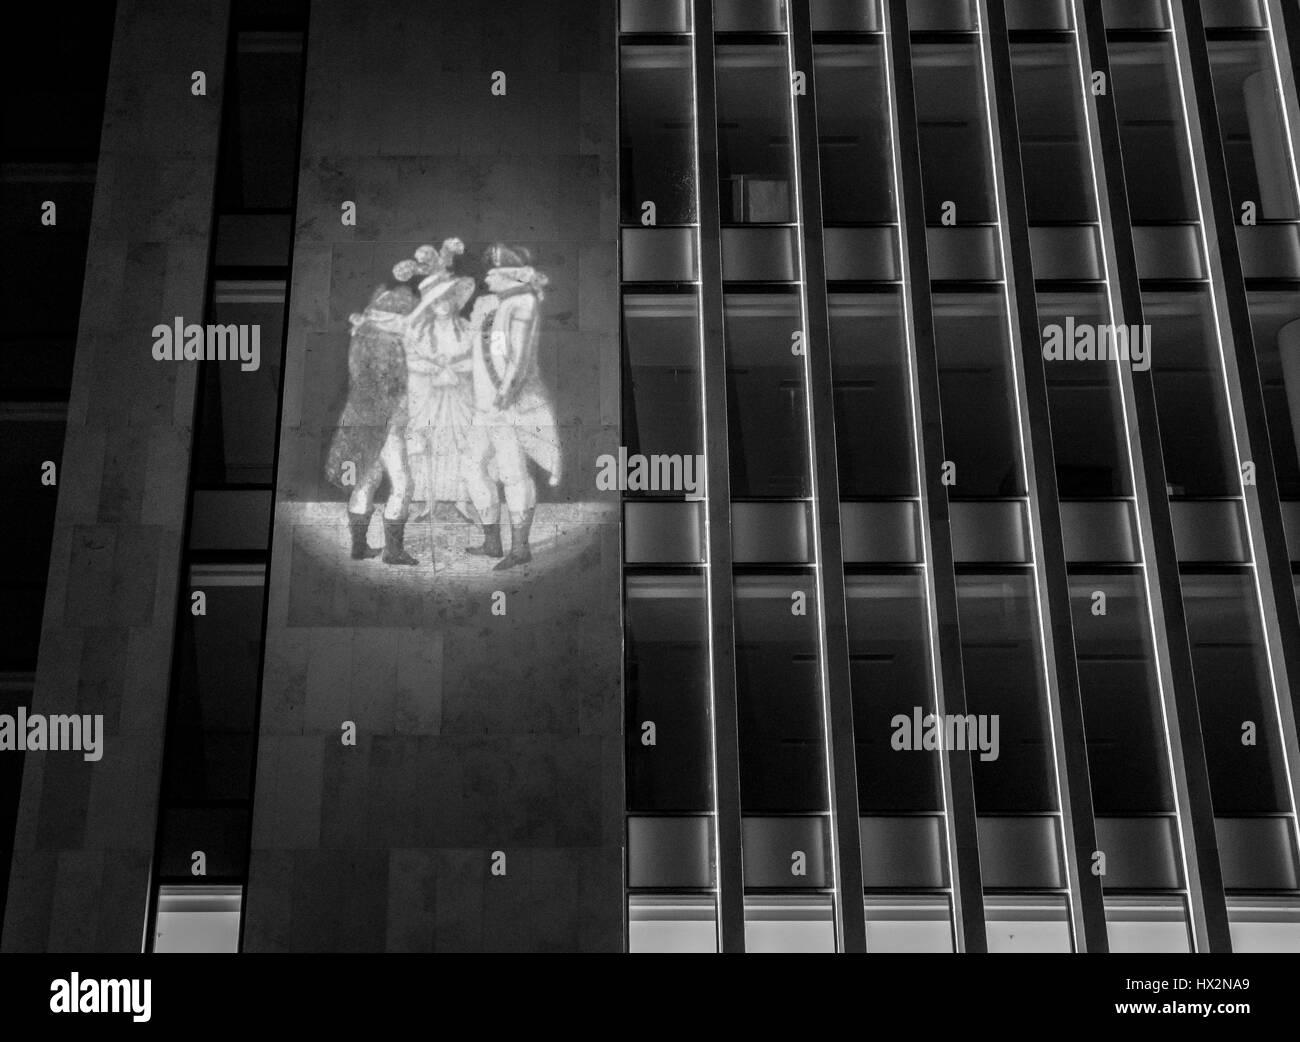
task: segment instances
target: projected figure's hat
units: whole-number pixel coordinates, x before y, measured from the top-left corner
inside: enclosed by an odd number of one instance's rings
[[[543,290],[549,281],[548,277],[534,268],[531,263],[532,259],[530,252],[525,247],[512,247],[500,242],[488,247],[483,256],[483,262],[490,272],[504,277],[521,284],[528,285],[540,299],[543,295]]]
[[[432,245],[422,245],[415,251],[413,259],[406,259],[393,266],[393,276],[400,282],[406,282],[418,275],[427,277],[419,284],[422,291],[430,280],[439,281],[444,278],[451,278],[451,268],[456,257],[464,253],[466,247],[459,238],[447,238],[440,247],[435,249]]]
[[[495,243],[487,248],[483,256],[483,265],[489,269],[514,268],[530,265],[532,257],[529,251],[523,247],[512,247],[502,243]]]
[[[416,302],[415,294],[407,286],[400,286],[393,288],[379,287],[374,293],[368,306],[367,311],[398,315],[405,315],[414,309]]]
[[[416,295],[406,286],[391,288],[381,286],[375,289],[363,313],[352,312],[349,317],[349,323],[354,332],[366,322],[376,324],[382,328],[392,328],[393,324],[409,314],[416,307]]]

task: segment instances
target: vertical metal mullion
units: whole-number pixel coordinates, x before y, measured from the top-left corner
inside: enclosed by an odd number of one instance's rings
[[[1191,925],[1196,951],[1227,952],[1231,947],[1207,767],[1162,453],[1152,370],[1137,371],[1122,365],[1117,368],[1133,467],[1135,505],[1144,559],[1144,576],[1176,799],[1180,840],[1189,893]],[[1124,324],[1143,324],[1144,316],[1123,161],[1119,123],[1101,0],[1073,0],[1078,42],[1085,73],[1102,73],[1105,85],[1103,94],[1088,93],[1087,114],[1094,178],[1097,183],[1101,239],[1113,309]]]
[[[813,48],[808,0],[788,0],[791,73],[803,72],[807,89],[794,97],[793,139],[795,152],[804,316],[804,348],[809,446],[812,468],[812,535],[818,580],[822,694],[828,764],[834,877],[838,893],[835,908],[837,944],[842,952],[865,952],[866,935],[849,650],[841,533],[831,350],[824,255]]]
[[[988,77],[988,101],[1000,240],[1018,396],[1017,404],[1029,507],[1029,517],[1047,698],[1052,719],[1054,762],[1062,817],[1066,872],[1076,951],[1105,953],[1108,949],[1104,903],[1100,879],[1091,872],[1091,857],[1097,846],[1080,684],[1078,674],[1044,362],[1038,350],[1039,328],[1014,90],[1012,61],[1005,15],[1001,4],[980,0],[980,35]]]
[[[914,427],[918,460],[918,487],[922,509],[921,537],[925,552],[932,663],[937,713],[966,714],[966,703],[955,574],[947,491],[941,480],[944,451],[938,362],[933,327],[925,213],[913,82],[907,0],[885,0],[886,57],[892,71],[893,99],[891,117],[900,225],[900,255],[903,268],[904,315],[912,357]],[[959,951],[985,953],[987,946],[972,769],[969,754],[948,749],[942,755],[949,866],[952,877],[955,932]]]
[[[1294,842],[1300,846],[1296,809],[1300,785],[1300,748],[1295,721],[1300,712],[1300,691],[1293,682],[1300,677],[1300,612],[1295,595],[1253,333],[1237,235],[1236,220],[1219,125],[1209,53],[1198,0],[1171,3],[1205,243],[1228,401],[1232,418],[1239,465],[1253,461],[1257,483],[1242,487],[1247,530],[1253,558],[1255,579],[1292,810],[1290,825]]]
[[[710,634],[710,671],[714,749],[715,862],[718,903],[718,941],[720,953],[745,951],[745,923],[737,697],[734,642],[734,620],[724,311],[717,136],[717,117],[712,0],[693,0],[693,55],[696,103],[697,197],[701,334],[700,344],[706,486],[705,516]]]

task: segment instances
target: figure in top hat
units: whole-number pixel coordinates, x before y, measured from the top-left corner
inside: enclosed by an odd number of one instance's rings
[[[530,459],[549,475],[550,486],[558,485],[561,475],[560,449],[551,397],[538,372],[538,342],[546,276],[532,267],[528,250],[499,243],[489,248],[484,255],[486,293],[476,300],[470,317],[473,409],[468,448],[463,458],[465,486],[484,532],[483,546],[471,548],[468,553],[500,559],[494,570],[506,569],[531,561],[529,538],[538,493],[529,466]],[[500,528],[500,499],[504,498],[511,526],[510,553],[503,552]]]

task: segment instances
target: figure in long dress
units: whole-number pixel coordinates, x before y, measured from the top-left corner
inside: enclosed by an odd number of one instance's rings
[[[473,409],[469,385],[471,364],[467,322],[460,312],[475,290],[474,280],[444,272],[430,276],[420,283],[421,299],[431,301],[427,312],[408,342],[407,362],[410,375],[408,445],[413,481],[413,501],[420,505],[414,521],[433,514],[438,504],[462,504],[467,498],[461,463],[466,448]]]
[[[551,487],[560,484],[561,454],[552,400],[538,370],[537,350],[540,327],[540,305],[548,278],[530,265],[528,250],[496,244],[485,253],[487,293],[476,300],[471,316],[473,416],[464,472],[467,490],[484,532],[484,544],[467,551],[474,555],[501,558],[493,570],[504,570],[531,560],[529,538],[536,505],[536,487],[529,468],[530,459],[548,474]],[[511,523],[512,540],[509,554],[502,554],[499,483],[503,492]]]

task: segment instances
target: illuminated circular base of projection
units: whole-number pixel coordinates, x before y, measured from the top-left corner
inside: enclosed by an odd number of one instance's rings
[[[538,503],[527,540],[532,560],[497,571],[501,558],[473,555],[468,550],[484,545],[483,528],[467,521],[449,522],[439,518],[404,523],[402,548],[419,563],[410,566],[383,562],[384,530],[381,503],[371,518],[366,539],[373,557],[353,559],[345,504],[341,503],[280,504],[277,519],[277,542],[287,537],[292,544],[289,566],[298,610],[291,604],[291,615],[338,616],[342,610],[353,622],[368,611],[384,616],[382,594],[419,594],[434,592],[453,598],[461,593],[532,582],[555,573],[571,573],[578,560],[608,537],[617,548],[616,505],[608,503]],[[503,553],[510,554],[513,531],[507,520],[499,525]],[[357,599],[367,591],[381,597],[366,608]]]

